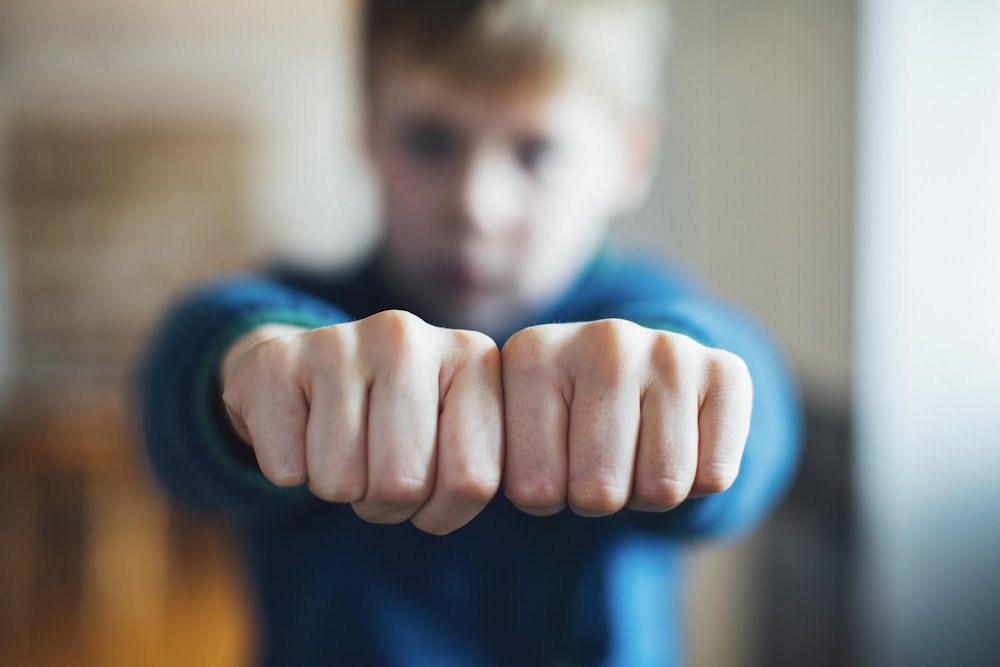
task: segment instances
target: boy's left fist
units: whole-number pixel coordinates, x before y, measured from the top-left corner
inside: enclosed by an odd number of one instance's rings
[[[541,325],[521,330],[510,338],[501,351],[505,409],[506,442],[503,491],[523,511],[537,515],[549,515],[567,506],[584,517],[611,514],[626,506],[643,511],[666,511],[688,499],[725,491],[737,477],[750,423],[753,387],[745,363],[735,354],[703,346],[684,335],[646,328],[623,320],[610,319],[583,323]]]

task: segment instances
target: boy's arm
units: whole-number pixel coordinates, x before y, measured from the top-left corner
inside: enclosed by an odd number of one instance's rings
[[[421,473],[400,498],[395,492],[408,473],[395,463],[374,477],[375,502],[353,503],[355,511],[369,520],[394,522],[411,517],[424,531],[448,532],[474,516],[496,488],[504,417],[493,414],[504,403],[499,386],[499,353],[484,336],[432,327],[412,316],[388,313],[351,323],[340,310],[267,280],[220,284],[190,298],[174,311],[152,346],[140,381],[143,427],[154,469],[179,499],[241,517],[264,515],[301,504],[311,495],[306,488],[280,488],[309,481],[312,492],[326,500],[353,502],[351,477],[366,477],[367,458],[354,456],[355,467],[332,459],[317,472],[306,459],[312,433],[327,458],[370,424],[391,436],[393,427],[407,436],[383,438],[382,459],[390,463],[413,451],[413,426],[428,420],[427,432],[451,433],[441,457],[433,445],[416,450],[433,454],[412,461]],[[580,325],[544,325],[515,336],[503,350],[508,446],[504,472],[508,496],[533,513],[545,513],[566,502],[582,513],[597,514],[617,510],[614,487],[631,489],[632,479],[602,480],[593,470],[630,468],[633,455],[640,494],[625,497],[632,509],[661,510],[680,501],[678,508],[656,513],[624,512],[625,519],[657,529],[699,534],[747,528],[775,502],[791,476],[797,444],[797,405],[782,361],[758,329],[729,309],[699,296],[669,300],[624,300],[605,316],[627,318],[644,326],[607,320]],[[656,437],[670,430],[692,430],[700,434],[673,452],[640,447],[628,454],[593,447],[610,441],[677,445],[677,437]],[[324,377],[329,389],[358,383],[356,421],[332,414],[346,403],[332,395],[309,397]],[[547,427],[524,416],[557,414],[560,401],[566,408],[563,441],[532,443]],[[437,386],[416,392],[398,384],[399,370],[417,363],[434,368],[414,368],[413,381],[437,378]],[[593,416],[619,413],[604,406],[635,398],[633,418],[609,422]],[[743,451],[750,393],[748,368],[754,394],[752,421]],[[443,401],[421,410],[416,397],[438,394]],[[589,445],[575,447],[569,433],[573,423]],[[569,482],[547,500],[552,479]],[[311,403],[331,407],[318,413],[320,421],[309,417]],[[558,455],[583,451],[575,467]],[[299,433],[295,438],[274,439],[274,432]],[[368,415],[369,403],[386,409]],[[248,415],[257,415],[257,426],[246,423]],[[280,332],[296,334],[267,342]],[[346,354],[351,364],[335,363]],[[555,453],[547,460],[537,452]]]
[[[238,339],[262,324],[271,323],[310,328],[346,321],[348,317],[338,309],[270,280],[255,278],[238,278],[215,282],[182,300],[169,312],[148,347],[136,383],[140,425],[152,469],[171,495],[181,502],[242,520],[278,512],[302,504],[309,496],[304,489],[282,489],[268,482],[261,474],[248,447],[235,436],[221,402],[220,362],[226,350]]]
[[[546,514],[567,505],[582,515],[608,514],[629,506],[619,517],[651,529],[690,534],[737,533],[754,525],[777,502],[792,476],[798,449],[798,405],[785,363],[759,327],[732,309],[701,294],[617,304],[607,315],[632,321],[604,319],[576,324],[541,325],[515,334],[503,349],[508,435],[504,490],[514,503],[532,513]]]

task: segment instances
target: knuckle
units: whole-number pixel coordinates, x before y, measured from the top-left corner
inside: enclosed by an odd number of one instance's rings
[[[301,485],[307,481],[305,472],[291,468],[270,466],[267,470],[262,465],[262,471],[267,479],[277,486],[282,487],[293,487]]]
[[[596,370],[605,372],[615,378],[628,366],[629,354],[635,347],[631,342],[640,326],[626,320],[612,318],[588,322],[579,333],[583,339],[583,350]]]
[[[500,352],[494,340],[484,333],[467,330],[455,330],[450,333],[449,347],[454,351],[464,360],[476,361],[483,367],[487,369],[500,368]]]
[[[544,366],[547,362],[549,345],[541,327],[531,327],[518,331],[510,337],[501,350],[502,361],[505,368],[509,366],[518,371],[531,370]]]
[[[711,495],[724,492],[731,488],[738,476],[738,469],[728,466],[712,466],[700,472],[695,482],[693,491],[699,495]]]
[[[670,372],[689,367],[695,355],[696,350],[699,344],[686,336],[666,331],[658,331],[654,339],[650,353],[650,362],[653,368],[661,372]]]
[[[673,338],[668,332],[662,331],[657,331],[650,349],[649,362],[652,369],[657,372],[661,373],[674,367],[677,355],[677,351]]]
[[[584,335],[590,337],[607,346],[619,346],[634,336],[639,329],[639,325],[627,320],[616,318],[607,318],[588,322],[583,329]]]
[[[407,335],[423,324],[423,320],[411,312],[397,309],[381,311],[371,317],[389,332],[396,332],[402,335]]]
[[[499,471],[492,473],[481,471],[464,471],[459,474],[445,477],[442,481],[442,489],[447,495],[463,501],[475,503],[485,503],[492,499],[499,487],[500,481]]]
[[[709,370],[715,380],[725,389],[729,391],[747,390],[751,385],[750,373],[745,361],[738,355],[724,350],[716,349],[709,358]]]
[[[491,337],[484,333],[471,330],[454,330],[450,332],[454,344],[465,350],[479,351],[496,350],[496,343]]]
[[[424,478],[409,475],[397,474],[390,474],[372,483],[366,498],[381,504],[396,507],[407,507],[421,504],[428,496],[430,491],[428,481]]]
[[[364,500],[358,502],[352,503],[351,506],[357,516],[362,520],[368,523],[379,524],[396,524],[401,523],[409,518],[409,514],[404,512],[395,511],[395,512],[387,510],[384,506],[377,505]]]
[[[292,363],[295,355],[295,343],[288,337],[279,336],[275,338],[268,339],[257,344],[249,353],[266,371],[282,372]]]
[[[313,495],[328,502],[337,503],[350,503],[360,500],[365,494],[365,483],[357,481],[338,482],[333,480],[326,480],[309,478],[308,487]]]
[[[245,387],[251,390],[256,387],[265,386],[275,389],[286,390],[295,383],[298,348],[294,342],[283,337],[266,340],[256,345],[249,351],[240,365],[232,374],[226,388],[227,390]]]
[[[570,507],[577,513],[592,515],[603,515],[612,514],[622,509],[627,504],[629,491],[620,485],[606,482],[595,483],[589,482],[576,485],[572,485],[570,489],[569,500]]]
[[[561,508],[565,503],[565,492],[561,486],[549,480],[529,478],[518,481],[509,481],[505,484],[504,491],[505,496],[516,506],[525,510],[538,510],[542,511],[552,509],[557,507]]]
[[[399,310],[387,310],[375,314],[362,321],[362,328],[366,334],[370,333],[378,337],[381,342],[397,350],[406,349],[415,344],[419,331],[427,325],[417,316],[407,311]]]
[[[660,477],[655,479],[645,480],[638,480],[636,494],[638,500],[647,505],[658,508],[667,509],[677,507],[686,499],[691,490],[691,482],[669,477]]]
[[[461,526],[453,523],[447,523],[434,519],[425,518],[418,515],[411,518],[412,525],[422,532],[437,536],[441,536],[449,534]]]
[[[588,350],[599,351],[603,353],[619,351],[629,348],[628,342],[635,334],[638,325],[628,321],[616,318],[611,318],[585,323],[579,332],[579,337],[583,339]]]
[[[241,392],[234,382],[229,382],[223,389],[221,398],[226,409],[233,414],[242,414],[242,397]]]
[[[726,427],[718,436],[723,451],[741,451],[748,432],[753,408],[754,392],[752,380],[746,364],[743,359],[732,353],[719,350],[713,353],[706,362],[706,376],[703,389],[705,405],[711,405],[715,425]],[[729,461],[724,461],[716,466],[722,470],[729,470]]]
[[[348,335],[350,328],[343,325],[335,325],[313,330],[303,334],[304,345],[306,346],[308,355],[315,358],[337,360],[343,355],[349,340]]]

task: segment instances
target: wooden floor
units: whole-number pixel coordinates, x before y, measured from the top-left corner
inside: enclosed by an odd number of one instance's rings
[[[37,410],[29,408],[7,413],[0,421],[0,667],[166,667],[187,666],[235,667],[248,664],[253,634],[234,547],[223,527],[170,507],[152,481],[125,419],[113,410]]]
[[[23,610],[7,610],[8,619],[0,635],[0,665],[34,667],[136,667],[170,667],[192,665],[235,667],[248,664],[250,624],[231,548],[211,527],[175,517],[174,552],[166,558],[170,566],[162,599],[97,601],[89,598],[79,577],[64,573],[61,582],[35,580],[35,594]],[[51,571],[53,563],[39,563],[38,574]],[[43,558],[66,562],[66,554],[51,554]]]

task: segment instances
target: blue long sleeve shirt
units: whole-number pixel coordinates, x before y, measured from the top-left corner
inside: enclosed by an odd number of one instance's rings
[[[141,423],[153,469],[169,493],[179,501],[231,520],[242,535],[260,617],[260,663],[265,665],[478,666],[587,665],[640,667],[679,664],[679,546],[694,537],[743,533],[760,521],[780,498],[791,479],[797,457],[799,417],[797,400],[786,365],[768,338],[752,320],[708,294],[686,276],[650,262],[602,254],[561,298],[517,325],[620,318],[689,335],[704,344],[735,352],[748,364],[755,389],[752,422],[738,479],[725,493],[689,501],[666,513],[641,513],[625,510],[611,517],[586,520],[567,511],[541,519],[519,512],[500,494],[467,526],[443,537],[427,535],[409,525],[372,525],[359,520],[349,506],[326,503],[299,489],[273,487],[255,467],[250,449],[238,442],[224,415],[216,372],[222,355],[231,343],[258,324],[273,322],[315,327],[355,320],[398,305],[370,268],[342,276],[286,272],[222,279],[200,289],[173,307],[151,343],[138,379]]]

